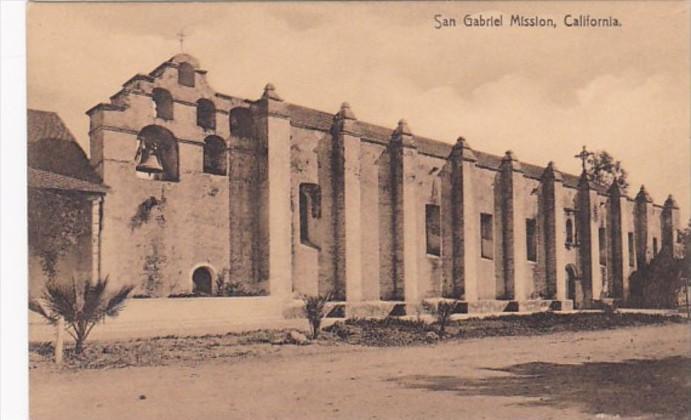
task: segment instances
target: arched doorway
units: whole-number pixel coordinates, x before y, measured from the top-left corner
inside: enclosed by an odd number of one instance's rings
[[[568,264],[566,267],[567,291],[567,298],[573,301],[575,308],[579,307],[582,303],[582,293],[580,281],[580,277],[576,266],[572,264]]]
[[[192,276],[193,284],[193,293],[201,295],[212,295],[212,275],[210,269],[207,267],[200,267],[195,269]]]

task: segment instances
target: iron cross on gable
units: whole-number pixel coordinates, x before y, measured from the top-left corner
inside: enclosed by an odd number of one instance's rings
[[[591,152],[587,151],[585,144],[582,148],[582,151],[578,154],[573,157],[580,159],[582,162],[582,167],[583,171],[586,171],[586,165],[588,158],[592,156],[594,154]]]
[[[180,45],[180,51],[183,52],[184,52],[183,48],[184,40],[187,34],[184,33],[184,29],[182,29],[175,35],[177,35]]]

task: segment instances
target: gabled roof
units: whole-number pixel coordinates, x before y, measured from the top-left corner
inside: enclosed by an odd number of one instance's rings
[[[47,171],[32,168],[28,168],[28,187],[31,188],[72,191],[101,194],[105,194],[108,189],[103,185]]]
[[[102,184],[100,178],[93,169],[85,153],[57,113],[29,109],[27,116],[27,138],[28,166],[32,169],[65,177],[71,179],[75,179],[96,185]],[[67,181],[59,185],[77,185]],[[91,191],[95,187],[90,187],[86,191]],[[45,179],[46,174],[40,179]]]
[[[77,142],[76,140],[57,113],[53,112],[29,109],[27,116],[27,139],[29,143],[34,143],[40,140],[47,139],[53,139]]]

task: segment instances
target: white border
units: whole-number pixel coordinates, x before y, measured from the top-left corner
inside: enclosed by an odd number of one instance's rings
[[[28,419],[28,413],[27,292],[27,283],[26,160],[26,4],[24,0],[0,0],[0,205],[0,419]]]

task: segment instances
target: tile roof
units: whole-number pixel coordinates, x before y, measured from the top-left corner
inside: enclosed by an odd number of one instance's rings
[[[28,165],[34,169],[56,173],[71,178],[76,178],[93,183],[99,183],[100,178],[92,168],[88,158],[58,114],[54,112],[42,111],[29,109],[27,115],[27,149]]]
[[[28,188],[34,188],[60,190],[85,192],[90,193],[104,194],[109,190],[106,186],[67,176],[47,171],[32,168],[28,168]]]
[[[43,139],[54,139],[70,141],[76,141],[73,135],[65,125],[57,113],[53,112],[29,109],[27,115],[27,139],[29,143],[33,143]]]
[[[293,104],[286,103],[287,111],[293,124],[305,126],[325,131],[330,131],[333,119],[333,114]],[[415,142],[420,152],[441,158],[447,158],[451,151],[452,145],[448,143],[414,135]],[[385,145],[389,142],[393,129],[364,122],[358,120],[357,124],[364,138]],[[498,170],[502,161],[502,157],[473,149],[478,161],[478,165],[491,169]],[[537,165],[521,162],[521,166],[526,176],[536,179],[540,179],[545,168]],[[577,188],[580,177],[572,174],[562,173],[564,185]],[[607,193],[606,187],[597,186],[598,193]]]

